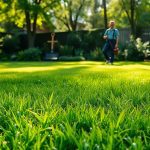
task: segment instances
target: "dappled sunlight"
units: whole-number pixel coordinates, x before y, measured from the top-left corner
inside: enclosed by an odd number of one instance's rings
[[[141,72],[141,68],[144,72],[144,70],[150,73],[150,63],[146,63],[146,65],[143,64],[145,63],[129,63],[131,62],[125,63],[126,62],[122,63],[118,62],[113,65],[107,65],[103,62],[98,62],[84,61],[82,62],[54,62],[38,63],[34,62],[28,63],[1,63],[0,66],[0,73],[11,72],[30,72],[28,73],[36,72],[51,71],[71,69],[76,69],[76,68],[85,70],[91,72],[97,72],[108,71],[112,70],[112,72],[118,72],[118,70],[120,71],[124,71],[124,75],[125,73],[127,77],[128,76],[126,71],[128,71],[130,76],[132,72],[132,75],[136,77],[139,69]]]
[[[126,80],[124,81],[128,80],[132,80],[130,81],[132,82],[138,81],[138,83],[142,83],[142,84],[146,83],[150,81],[150,68],[149,66],[139,65],[134,65],[114,66],[116,65],[112,66],[99,66],[101,65],[88,69],[92,71],[90,72],[97,72],[97,73],[99,72],[108,74],[110,77],[106,79]]]
[[[72,63],[74,62],[66,63],[62,63],[58,62],[57,64],[56,62],[54,66],[54,63],[48,63],[48,64],[46,63],[44,67],[42,62],[41,65],[39,62],[37,67],[37,63],[35,67],[33,63],[30,64],[30,63],[25,64],[29,66],[23,66],[24,64],[18,66],[19,63],[18,62],[16,66],[14,65],[13,67],[8,64],[7,65],[5,64],[3,65],[2,63],[0,66],[0,72],[33,72],[48,71],[63,69],[66,69],[80,67],[89,66],[91,66],[87,64],[89,63]]]
[[[51,131],[51,127],[53,128],[57,124],[63,126],[63,122],[68,122],[77,128],[68,127],[74,132],[75,130],[77,134],[82,130],[89,131],[88,133],[93,135],[93,128],[96,136],[99,131],[105,132],[104,135],[107,135],[109,127],[103,128],[96,128],[94,129],[95,124],[103,125],[112,123],[113,125],[116,121],[116,125],[108,132],[116,131],[116,126],[118,126],[119,131],[114,132],[116,137],[120,136],[120,132],[124,133],[124,129],[128,129],[133,132],[141,129],[141,122],[146,122],[142,127],[145,132],[147,129],[147,125],[149,122],[148,117],[149,103],[150,67],[147,65],[135,63],[129,64],[121,64],[118,62],[113,65],[107,65],[102,62],[92,62],[47,62],[46,63],[40,62],[22,63],[18,62],[14,63],[0,63],[0,86],[1,84],[0,92],[1,114],[0,121],[3,128],[11,125],[13,126],[5,130],[12,134],[14,131],[13,129],[17,130],[16,133],[24,134],[23,138],[27,136],[30,128],[30,132],[34,131],[43,131],[41,133],[46,130],[45,134]],[[8,125],[6,126],[4,120],[8,121]],[[130,133],[126,132],[125,135],[130,136]],[[124,117],[123,118],[120,123],[120,117]],[[148,134],[146,131],[145,134],[148,138]],[[4,107],[6,111],[2,111]],[[61,129],[60,133],[63,133]],[[37,136],[37,132],[36,132],[35,136]],[[55,131],[59,130],[53,129]],[[138,114],[136,118],[136,114]]]
[[[64,69],[68,68],[72,68],[69,66],[62,66],[64,67],[58,66],[50,66],[48,67],[27,67],[13,68],[5,68],[0,70],[0,72],[34,72],[47,71],[56,70],[64,68]]]
[[[0,72],[34,72],[47,71],[51,71],[55,70],[64,69],[84,67],[92,67],[96,65],[102,64],[103,63],[95,62],[58,62],[56,63],[52,62],[53,63],[49,62],[50,63],[45,63],[45,67],[43,63],[26,63],[24,67],[24,63],[14,63],[14,64],[9,63],[5,64],[7,63],[2,63],[0,66]]]

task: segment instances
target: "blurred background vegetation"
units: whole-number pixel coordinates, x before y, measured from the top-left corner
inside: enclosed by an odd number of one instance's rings
[[[50,38],[50,32],[56,32],[56,39],[58,40],[58,44],[55,47],[55,51],[59,53],[60,56],[83,56],[87,59],[97,60],[98,58],[103,59],[99,55],[101,49],[104,43],[102,36],[107,26],[109,20],[116,20],[116,26],[120,31],[120,44],[119,46],[121,50],[119,56],[118,60],[130,59],[135,54],[135,58],[140,53],[140,60],[144,60],[144,58],[149,58],[149,53],[150,25],[150,2],[147,0],[78,0],[74,1],[70,0],[21,0],[1,0],[0,3],[0,60],[20,60],[20,50],[22,55],[23,53],[27,54],[32,48],[34,53],[37,47],[38,59],[42,60],[45,53],[49,51],[50,47],[47,42]],[[141,39],[140,43],[145,45],[141,45],[142,49],[137,46],[137,38]],[[131,57],[125,57],[125,50],[129,50],[128,55],[132,54]],[[132,41],[130,36],[133,36]],[[28,52],[23,52],[26,50]]]

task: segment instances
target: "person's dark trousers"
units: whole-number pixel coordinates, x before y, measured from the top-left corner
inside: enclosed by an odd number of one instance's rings
[[[107,40],[103,48],[103,53],[105,57],[105,59],[111,63],[115,62],[114,61],[114,51],[113,51],[115,47],[116,42],[117,41],[113,39],[111,40]]]

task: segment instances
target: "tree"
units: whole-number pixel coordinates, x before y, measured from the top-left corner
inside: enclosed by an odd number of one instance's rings
[[[125,6],[129,14],[129,18],[130,16],[130,5],[129,0],[124,1],[125,3],[123,7],[122,0],[114,0],[110,2],[108,6],[107,14],[110,19],[112,19],[116,20],[117,24],[118,27],[122,28],[131,26],[131,25],[128,18],[126,11],[124,9]],[[144,0],[139,0],[137,1],[139,2],[135,1],[136,2],[134,16],[135,14],[134,20],[135,24],[135,28],[137,31],[137,28],[142,27],[142,28],[146,26],[148,27],[150,24],[150,1]]]
[[[99,27],[97,28],[104,27],[106,29],[108,26],[108,16],[109,18],[108,13],[108,11],[107,7],[114,1],[108,0],[95,0],[94,8],[94,12],[93,10],[92,14],[90,18],[90,21],[92,25],[92,27],[96,28]],[[104,21],[101,21],[102,20]]]
[[[146,0],[139,0],[138,3],[138,5],[136,5],[136,15],[135,13],[136,16],[135,17],[137,26],[143,27],[148,26],[146,27],[150,26],[150,1]]]
[[[102,4],[100,0],[94,0],[94,3],[90,6],[91,8],[91,12],[89,13],[91,13],[88,17],[87,23],[88,22],[91,26],[91,28],[103,28],[104,26],[103,15],[101,14],[103,5]]]
[[[78,25],[80,22],[84,24],[85,18],[86,18],[88,9],[90,5],[90,3],[93,3],[89,0],[78,0],[74,1],[70,0],[62,0],[62,2],[60,8],[57,9],[59,10],[54,11],[54,16],[56,17],[57,21],[58,21],[64,24],[67,30],[72,31],[76,31],[78,27]]]
[[[116,22],[117,27],[123,28],[128,27],[129,27],[129,24],[128,19],[125,12],[120,5],[120,0],[114,0],[110,2],[107,9],[107,14],[110,20],[115,20]]]
[[[43,1],[39,0],[30,1],[26,0],[28,1],[18,1],[19,4],[21,9],[24,11],[25,16],[26,26],[28,38],[28,45],[29,49],[30,47],[34,47],[34,43],[36,34],[37,25],[37,21],[40,8],[41,2]],[[32,20],[33,18],[33,22],[32,24]]]
[[[126,0],[121,0],[120,3],[128,18],[131,28],[131,32],[134,36],[135,34],[135,4],[136,4],[135,0],[128,0],[124,1]]]
[[[150,25],[149,21],[145,21],[150,19],[147,18],[150,18],[150,2],[147,0],[120,0],[120,4],[122,8],[125,12],[127,16],[131,29],[131,33],[135,36],[136,36],[136,31],[138,26],[141,25],[141,21],[142,22],[142,26],[147,25],[145,24]],[[144,21],[142,21],[143,19],[144,17]]]
[[[103,4],[104,12],[104,18],[105,30],[107,28],[108,24],[107,19],[108,21],[107,17],[107,13],[106,0],[103,0]]]
[[[10,18],[9,22],[16,22],[14,23],[18,25],[23,27],[25,25],[27,31],[28,41],[28,46],[29,48],[34,47],[35,35],[36,37],[37,24],[42,24],[42,21],[45,19],[50,22],[48,15],[51,16],[51,14],[50,13],[46,13],[48,12],[59,4],[60,0],[44,0],[46,1],[38,0],[12,0],[14,1],[8,0],[4,0],[6,1],[0,2],[1,11],[2,10],[0,14],[3,15],[3,18]]]

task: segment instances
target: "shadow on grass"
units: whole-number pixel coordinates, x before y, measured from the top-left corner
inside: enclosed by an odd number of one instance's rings
[[[81,61],[83,62],[80,61],[76,62],[64,62],[56,61],[46,62],[42,61],[44,62],[6,62],[0,63],[0,68],[13,68],[28,67],[41,67],[56,66],[67,66],[65,65],[69,66],[82,64],[87,65],[91,65],[94,63],[92,62]]]
[[[50,67],[61,66],[73,66],[80,65],[89,66],[98,65],[102,65],[106,64],[104,62],[92,61],[82,61],[78,62],[80,61],[76,62],[63,62],[55,61],[57,62],[51,61],[53,62],[4,62],[0,63],[0,68],[16,68],[25,67],[23,68],[28,67],[47,67],[52,66]],[[127,61],[124,61],[120,62],[116,62],[115,61],[114,66],[135,65],[146,65],[150,66],[150,62],[133,62]]]
[[[113,63],[116,65],[114,66],[118,66],[131,65],[146,65],[150,66],[150,62],[137,62],[127,61],[123,61],[121,62],[117,62]]]
[[[56,77],[56,76],[61,78],[63,76],[71,76],[83,74],[87,74],[89,73],[88,69],[91,67],[87,66],[81,66],[77,67],[79,66],[74,67],[76,66],[69,68],[57,68],[53,70],[36,71],[32,72],[0,72],[0,81],[9,79],[13,80],[18,79],[27,79],[31,78],[32,80],[34,77],[36,81],[37,77],[39,78],[52,77]]]
[[[56,77],[61,79],[61,77],[66,76],[66,77],[73,76],[88,76],[93,75],[100,76],[103,78],[108,78],[111,74],[115,74],[114,77],[116,77],[120,74],[123,78],[125,76],[132,71],[131,69],[129,70],[127,69],[128,67],[124,69],[123,67],[121,68],[120,66],[136,65],[135,66],[140,64],[141,65],[149,65],[150,63],[140,62],[134,63],[136,62],[116,62],[115,65],[111,66],[112,65],[104,65],[103,66],[104,62],[95,62],[87,61],[89,62],[84,61],[84,62],[37,62],[26,62],[4,63],[0,64],[0,66],[3,66],[4,65],[8,71],[3,71],[3,67],[1,72],[0,70],[0,79],[1,83],[4,79],[6,83],[7,81],[7,79],[14,80],[19,80],[17,79],[23,80],[21,79],[30,80],[35,80],[47,78],[54,78]],[[146,70],[144,67],[137,71],[144,71],[147,75],[147,71],[150,71],[146,66]],[[31,71],[27,72],[25,71],[26,69],[27,71],[30,67]],[[20,70],[21,69],[25,70],[24,71]],[[134,73],[136,70],[133,70]],[[40,69],[44,68],[43,69],[43,70]],[[36,70],[31,70],[34,69]],[[98,69],[97,67],[98,65]]]

